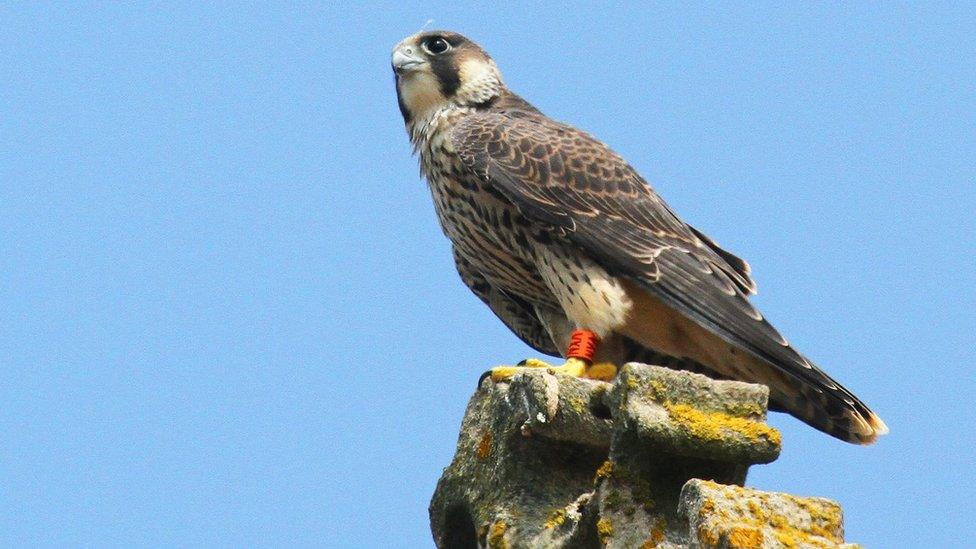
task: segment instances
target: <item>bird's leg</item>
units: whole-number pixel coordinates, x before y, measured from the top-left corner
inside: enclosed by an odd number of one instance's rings
[[[479,382],[489,375],[494,382],[507,381],[519,372],[529,368],[547,368],[550,373],[608,381],[612,380],[616,373],[616,366],[611,363],[598,363],[594,364],[593,359],[600,339],[594,332],[587,330],[574,330],[571,335],[570,343],[567,350],[565,364],[555,366],[538,359],[527,359],[514,366],[498,366],[483,374]]]

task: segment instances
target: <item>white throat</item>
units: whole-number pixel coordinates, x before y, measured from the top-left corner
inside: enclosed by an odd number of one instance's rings
[[[415,153],[427,154],[433,141],[441,141],[445,136],[444,132],[450,127],[451,123],[459,117],[474,111],[471,107],[459,106],[451,101],[428,111],[423,118],[414,118],[406,127]]]

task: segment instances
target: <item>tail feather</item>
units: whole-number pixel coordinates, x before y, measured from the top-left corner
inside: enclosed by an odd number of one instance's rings
[[[848,390],[811,364],[811,369],[818,375],[801,378],[789,375],[782,370],[750,355],[739,355],[734,371],[723,372],[688,358],[679,358],[655,351],[629,338],[624,338],[625,361],[641,362],[704,374],[714,379],[734,379],[764,384],[770,388],[770,410],[788,413],[815,428],[838,439],[855,444],[870,444],[889,431],[883,420]]]
[[[870,444],[875,442],[879,436],[888,433],[888,428],[880,418],[848,390],[823,374],[824,382],[815,383],[805,380],[791,379],[777,370],[775,377],[783,380],[770,384],[770,397],[773,407],[780,409],[816,428],[839,439],[856,444]],[[766,366],[772,371],[773,366]]]

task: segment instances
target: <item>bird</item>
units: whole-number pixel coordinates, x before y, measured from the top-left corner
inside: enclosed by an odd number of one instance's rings
[[[407,37],[394,47],[391,58],[399,109],[422,174],[428,184],[441,228],[451,243],[455,264],[462,281],[520,339],[540,353],[566,359],[559,366],[534,358],[486,372],[494,382],[504,382],[525,368],[547,367],[555,374],[607,380],[614,378],[618,364],[637,361],[769,386],[770,410],[786,412],[826,434],[854,444],[871,444],[889,428],[866,404],[792,347],[748,299],[757,290],[749,264],[679,217],[627,161],[601,141],[573,126],[551,119],[506,86],[496,63],[484,49],[463,35],[449,31],[425,31]]]

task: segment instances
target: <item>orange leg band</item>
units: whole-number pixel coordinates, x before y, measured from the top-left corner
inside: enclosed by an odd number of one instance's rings
[[[599,338],[594,332],[587,330],[574,330],[571,335],[571,338],[566,357],[580,359],[592,363],[599,342]]]

